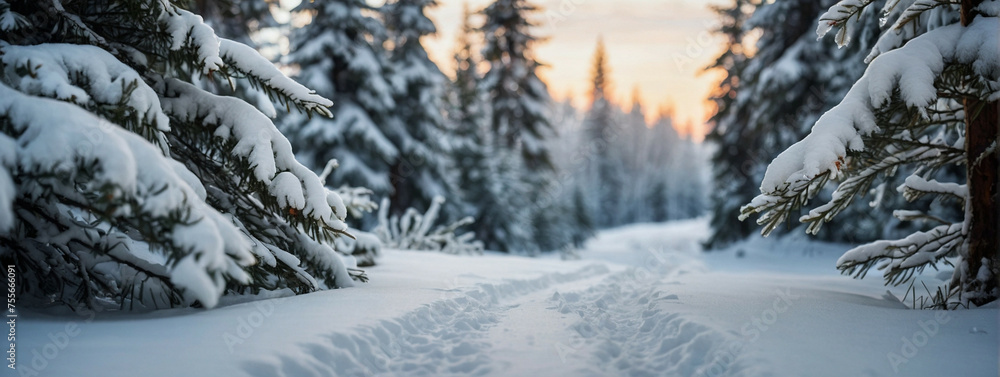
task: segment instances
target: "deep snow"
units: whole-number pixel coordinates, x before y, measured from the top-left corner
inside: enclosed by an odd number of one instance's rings
[[[367,270],[372,282],[352,288],[224,306],[211,310],[174,310],[145,315],[92,320],[84,314],[70,318],[23,314],[17,328],[18,371],[22,375],[59,376],[444,376],[452,375],[531,376],[998,376],[998,306],[952,312],[911,310],[899,301],[906,287],[887,290],[877,276],[861,281],[838,275],[833,264],[848,246],[823,244],[796,239],[751,241],[727,251],[709,254],[699,252],[699,241],[707,235],[707,220],[662,224],[642,224],[604,232],[588,244],[579,261],[497,255],[463,257],[423,252],[385,250],[378,266]],[[932,275],[922,280],[936,282]]]

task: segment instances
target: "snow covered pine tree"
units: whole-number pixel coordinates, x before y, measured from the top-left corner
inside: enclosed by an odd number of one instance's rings
[[[486,36],[482,54],[489,68],[480,82],[480,89],[487,97],[492,147],[492,158],[499,160],[493,173],[497,177],[494,181],[501,187],[495,187],[496,201],[486,216],[478,217],[477,221],[489,232],[478,235],[490,249],[537,252],[540,244],[549,244],[551,234],[536,229],[544,220],[552,202],[548,196],[553,174],[553,166],[545,141],[553,131],[546,112],[550,101],[547,86],[536,76],[536,69],[540,64],[533,58],[531,48],[536,40],[530,33],[531,24],[526,17],[538,9],[524,0],[497,0],[482,11],[486,19],[480,30]]]
[[[432,206],[437,196],[453,197],[457,199],[456,189],[450,186],[446,178],[447,146],[444,133],[443,91],[447,78],[430,59],[420,40],[422,36],[436,33],[434,23],[424,15],[425,9],[438,5],[434,0],[395,0],[386,3],[382,10],[393,46],[390,56],[396,107],[394,120],[399,131],[389,136],[402,152],[391,172],[393,188],[391,199],[392,212],[398,215],[408,212],[409,207],[427,209]],[[459,201],[453,200],[454,204],[446,204],[443,214],[445,218],[458,217]]]
[[[596,225],[605,228],[620,225],[618,213],[623,205],[621,201],[622,191],[625,184],[623,175],[624,165],[612,156],[612,146],[622,133],[621,126],[614,121],[615,109],[606,94],[610,81],[603,39],[599,39],[593,59],[591,82],[592,82],[590,108],[586,115],[583,126],[587,136],[588,145],[594,149],[594,155],[587,160],[588,165],[586,174],[587,184],[595,193],[591,195],[590,217],[596,220]]]
[[[329,116],[330,101],[291,81],[250,47],[218,37],[202,18],[167,0],[124,0],[116,1],[0,0],[0,257],[18,267],[22,302],[37,306],[59,305],[138,309],[195,305],[212,308],[225,292],[289,289],[297,293],[352,285],[352,278],[329,242],[344,233],[346,209],[338,195],[324,188],[315,174],[295,160],[289,143],[262,112],[240,99],[213,95],[191,84],[197,80],[219,80],[230,85],[252,85],[283,105],[307,113]]]
[[[466,3],[464,7],[463,22],[459,32],[455,54],[455,70],[448,94],[448,125],[451,138],[449,170],[453,172],[449,179],[459,190],[459,204],[462,208],[460,213],[474,218],[484,220],[470,225],[479,239],[487,239],[496,229],[485,215],[501,204],[495,170],[495,160],[490,158],[491,153],[487,127],[485,99],[479,89],[480,77],[476,69],[478,62],[472,43],[474,29],[470,21],[471,14]],[[487,246],[495,248],[495,242]]]
[[[736,100],[742,88],[744,74],[750,58],[744,51],[743,45],[747,32],[744,26],[750,15],[745,8],[750,6],[749,0],[734,0],[731,5],[712,7],[722,21],[715,32],[725,38],[726,48],[706,70],[719,69],[725,73],[718,86],[709,99],[715,104],[717,110],[708,121],[712,129],[706,136],[706,142],[717,146],[711,160],[713,169],[713,188],[711,192],[712,234],[705,244],[707,250],[721,248],[745,238],[754,232],[751,223],[736,221],[740,207],[746,202],[740,199],[741,195],[752,195],[756,183],[749,165],[756,160],[753,152],[762,150],[747,136],[749,115],[746,107],[740,105]]]
[[[315,89],[322,95],[338,99],[332,108],[333,119],[300,116],[292,117],[282,125],[294,144],[299,158],[314,169],[321,170],[333,157],[339,161],[339,166],[331,175],[332,182],[371,189],[376,196],[387,196],[392,190],[390,171],[400,157],[401,151],[392,141],[400,139],[403,131],[393,119],[396,105],[387,72],[390,68],[387,55],[381,44],[387,37],[383,23],[361,11],[377,11],[362,0],[331,0],[314,2],[304,1],[295,10],[301,14],[311,16],[312,21],[304,27],[295,30],[290,37],[291,51],[287,60],[301,69],[296,79]]]
[[[765,235],[815,195],[824,182],[836,177],[843,179],[829,202],[816,208],[800,218],[813,233],[865,192],[879,175],[890,175],[900,169],[913,169],[899,189],[910,200],[929,195],[965,208],[963,220],[951,221],[915,211],[895,211],[900,219],[936,222],[941,224],[896,241],[878,241],[850,250],[837,261],[839,270],[859,277],[875,266],[884,271],[885,282],[898,285],[910,280],[914,274],[939,262],[956,266],[950,284],[936,292],[924,306],[950,308],[988,303],[997,299],[1000,263],[997,222],[1000,213],[997,176],[1000,127],[997,118],[1000,78],[1000,1],[964,0],[959,3],[935,0],[919,0],[911,2],[889,1],[882,13],[896,22],[884,32],[868,57],[870,64],[864,76],[858,80],[840,104],[819,118],[809,135],[783,152],[769,165],[761,186],[762,194],[742,209],[741,219],[755,213],[763,213],[759,220]],[[837,43],[848,44],[852,18],[864,17],[873,0],[842,0],[824,15],[817,30],[820,36],[838,27]],[[964,163],[967,173],[966,184],[936,181],[942,167]]]

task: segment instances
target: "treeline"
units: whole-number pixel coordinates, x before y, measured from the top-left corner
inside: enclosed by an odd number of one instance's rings
[[[598,228],[605,228],[640,222],[659,222],[697,217],[704,213],[707,198],[706,187],[708,179],[706,151],[688,135],[681,136],[677,131],[669,107],[660,109],[653,123],[647,122],[645,109],[637,87],[634,91],[630,107],[627,111],[612,98],[610,69],[603,41],[598,41],[591,72],[590,105],[582,112],[576,109],[568,102],[564,102],[557,112],[557,118],[562,126],[556,154],[567,189],[579,191],[579,199],[587,203],[586,220]]]
[[[374,8],[361,1],[303,2],[293,13],[308,16],[312,21],[290,34],[290,54],[282,61],[298,69],[294,78],[334,100],[333,120],[293,116],[280,127],[290,137],[300,159],[318,172],[333,158],[340,162],[327,183],[367,188],[375,198],[390,198],[390,214],[401,216],[411,208],[424,211],[438,195],[446,199],[439,216],[448,222],[470,216],[475,222],[468,226],[487,249],[531,254],[577,247],[598,229],[642,221],[659,221],[697,216],[703,210],[699,148],[676,134],[668,114],[662,114],[655,127],[648,126],[638,100],[629,115],[605,96],[605,83],[594,82],[594,98],[581,123],[571,105],[554,104],[544,83],[535,74],[541,63],[534,59],[534,25],[529,21],[537,9],[526,1],[498,1],[476,13],[484,20],[481,25],[472,25],[473,14],[467,11],[454,54],[456,71],[447,76],[429,58],[419,39],[437,31],[424,12],[435,2],[399,0]],[[360,229],[369,229],[376,225],[372,215],[351,222]],[[595,75],[606,76],[601,67],[595,67]]]
[[[279,24],[274,0],[169,1],[145,0],[59,2],[0,0],[0,189],[0,259],[17,268],[18,299],[25,306],[140,310],[165,307],[217,305],[221,296],[276,291],[302,293],[349,286],[368,278],[356,265],[373,263],[382,245],[423,245],[443,252],[477,252],[484,248],[525,254],[578,247],[600,227],[694,216],[700,212],[697,166],[698,147],[675,134],[667,114],[648,128],[637,105],[630,116],[607,99],[596,79],[594,102],[583,118],[570,106],[553,104],[531,51],[536,41],[529,18],[535,8],[523,0],[498,0],[481,11],[482,25],[466,24],[455,56],[457,72],[448,77],[429,58],[419,40],[436,30],[424,13],[434,0],[394,0],[376,8],[361,0],[305,1],[290,12],[300,27]],[[291,78],[256,50],[278,48],[254,37],[280,30],[291,47],[280,59]],[[379,216],[372,215],[381,199],[389,199]],[[467,225],[474,236],[452,234]]]

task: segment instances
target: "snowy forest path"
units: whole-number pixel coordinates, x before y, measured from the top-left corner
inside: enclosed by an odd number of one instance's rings
[[[735,336],[677,310],[682,303],[677,294],[680,276],[705,271],[692,233],[680,233],[643,240],[623,234],[591,245],[589,255],[600,260],[625,250],[626,263],[589,264],[570,272],[551,272],[535,278],[479,284],[471,288],[456,281],[453,288],[439,289],[441,298],[400,316],[324,336],[323,341],[305,344],[295,353],[280,357],[280,363],[248,362],[243,369],[253,376],[522,376],[529,375],[562,376],[628,375],[633,376],[692,375],[728,376],[752,374],[741,357],[724,357]]]
[[[703,315],[715,295],[715,285],[701,282],[713,278],[696,244],[705,234],[704,222],[680,222],[668,226],[652,224],[602,232],[583,252],[581,261],[561,261],[551,257],[531,258],[497,255],[466,257],[401,250],[388,250],[373,273],[373,281],[358,288],[232,304],[209,311],[185,311],[132,320],[81,321],[76,318],[36,318],[24,323],[17,331],[32,335],[21,346],[31,356],[53,346],[46,334],[58,334],[71,326],[79,326],[65,350],[50,360],[39,357],[40,376],[90,375],[78,373],[80,366],[95,367],[117,362],[127,365],[108,376],[130,376],[140,369],[152,376],[249,376],[253,377],[402,376],[578,376],[747,375],[741,354],[720,360],[734,341],[731,327],[719,326],[718,318]],[[182,354],[145,353],[127,358],[116,357],[144,347],[184,350]],[[194,338],[198,346],[186,348]]]
[[[458,293],[446,289],[444,299],[397,318],[380,320],[378,325],[363,327],[347,333],[329,334],[325,341],[303,345],[300,355],[280,357],[280,365],[257,362],[246,363],[245,370],[252,376],[437,376],[611,375],[648,376],[675,375],[738,375],[743,366],[732,359],[717,359],[732,337],[669,309],[679,303],[678,296],[664,291],[669,275],[648,275],[635,268],[614,272],[601,265],[592,265],[573,273],[548,275],[537,279],[482,285],[476,289]]]
[[[538,375],[547,376],[752,376],[766,374],[768,364],[732,348],[743,345],[737,335],[681,308],[688,304],[681,298],[689,277],[701,276],[710,270],[704,263],[699,241],[706,237],[698,220],[678,223],[667,231],[657,226],[639,226],[624,230],[603,232],[583,253],[586,259],[606,260],[618,270],[607,275],[555,287],[545,299],[523,300],[521,305],[506,312],[504,320],[490,330],[489,337],[493,356],[509,363],[496,365],[493,375],[512,376]]]
[[[4,375],[132,377],[217,376],[353,377],[358,376],[825,376],[894,376],[997,375],[996,363],[997,308],[943,312],[907,310],[895,297],[887,298],[881,279],[858,281],[844,278],[830,267],[843,250],[843,246],[780,240],[747,246],[746,255],[701,253],[697,245],[709,230],[707,220],[642,225],[603,231],[581,253],[581,261],[494,255],[475,257],[387,249],[368,283],[355,288],[232,304],[211,310],[187,310],[132,317],[95,320],[26,314],[18,320],[18,372]],[[918,341],[921,355],[939,355],[955,362],[942,363],[938,357],[913,357],[895,364],[889,355],[901,355]]]
[[[557,287],[576,286],[581,283],[593,284],[612,272],[606,265],[593,264],[569,273],[550,273],[537,278],[482,284],[470,289],[444,289],[440,300],[425,305],[400,317],[380,320],[374,326],[362,326],[347,332],[340,332],[327,335],[324,341],[304,344],[293,354],[279,356],[280,363],[254,361],[246,363],[243,369],[251,376],[405,376],[496,375],[496,367],[510,364],[492,360],[490,330],[506,320],[516,318],[517,309],[523,305],[534,305],[551,295]]]
[[[545,298],[529,300],[502,313],[506,317],[489,331],[488,337],[493,357],[504,362],[498,363],[491,375],[514,376],[536,375],[553,376],[716,376],[747,375],[745,359],[720,357],[734,341],[734,336],[674,310],[682,303],[676,294],[668,293],[678,286],[664,275],[646,275],[638,269],[630,269],[557,289]]]

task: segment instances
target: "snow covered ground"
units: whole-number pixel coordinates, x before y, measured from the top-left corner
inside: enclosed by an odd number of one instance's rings
[[[998,306],[952,312],[909,310],[899,301],[906,287],[887,292],[877,275],[861,281],[838,275],[833,265],[846,247],[795,240],[755,240],[723,253],[701,254],[697,244],[708,233],[706,220],[663,224],[643,224],[604,232],[589,244],[579,261],[504,256],[458,257],[434,253],[388,250],[368,273],[372,282],[355,288],[236,304],[206,311],[193,309],[159,312],[152,315],[92,319],[86,313],[67,319],[24,314],[17,326],[18,372],[10,375],[75,376],[534,376],[998,376]]]

